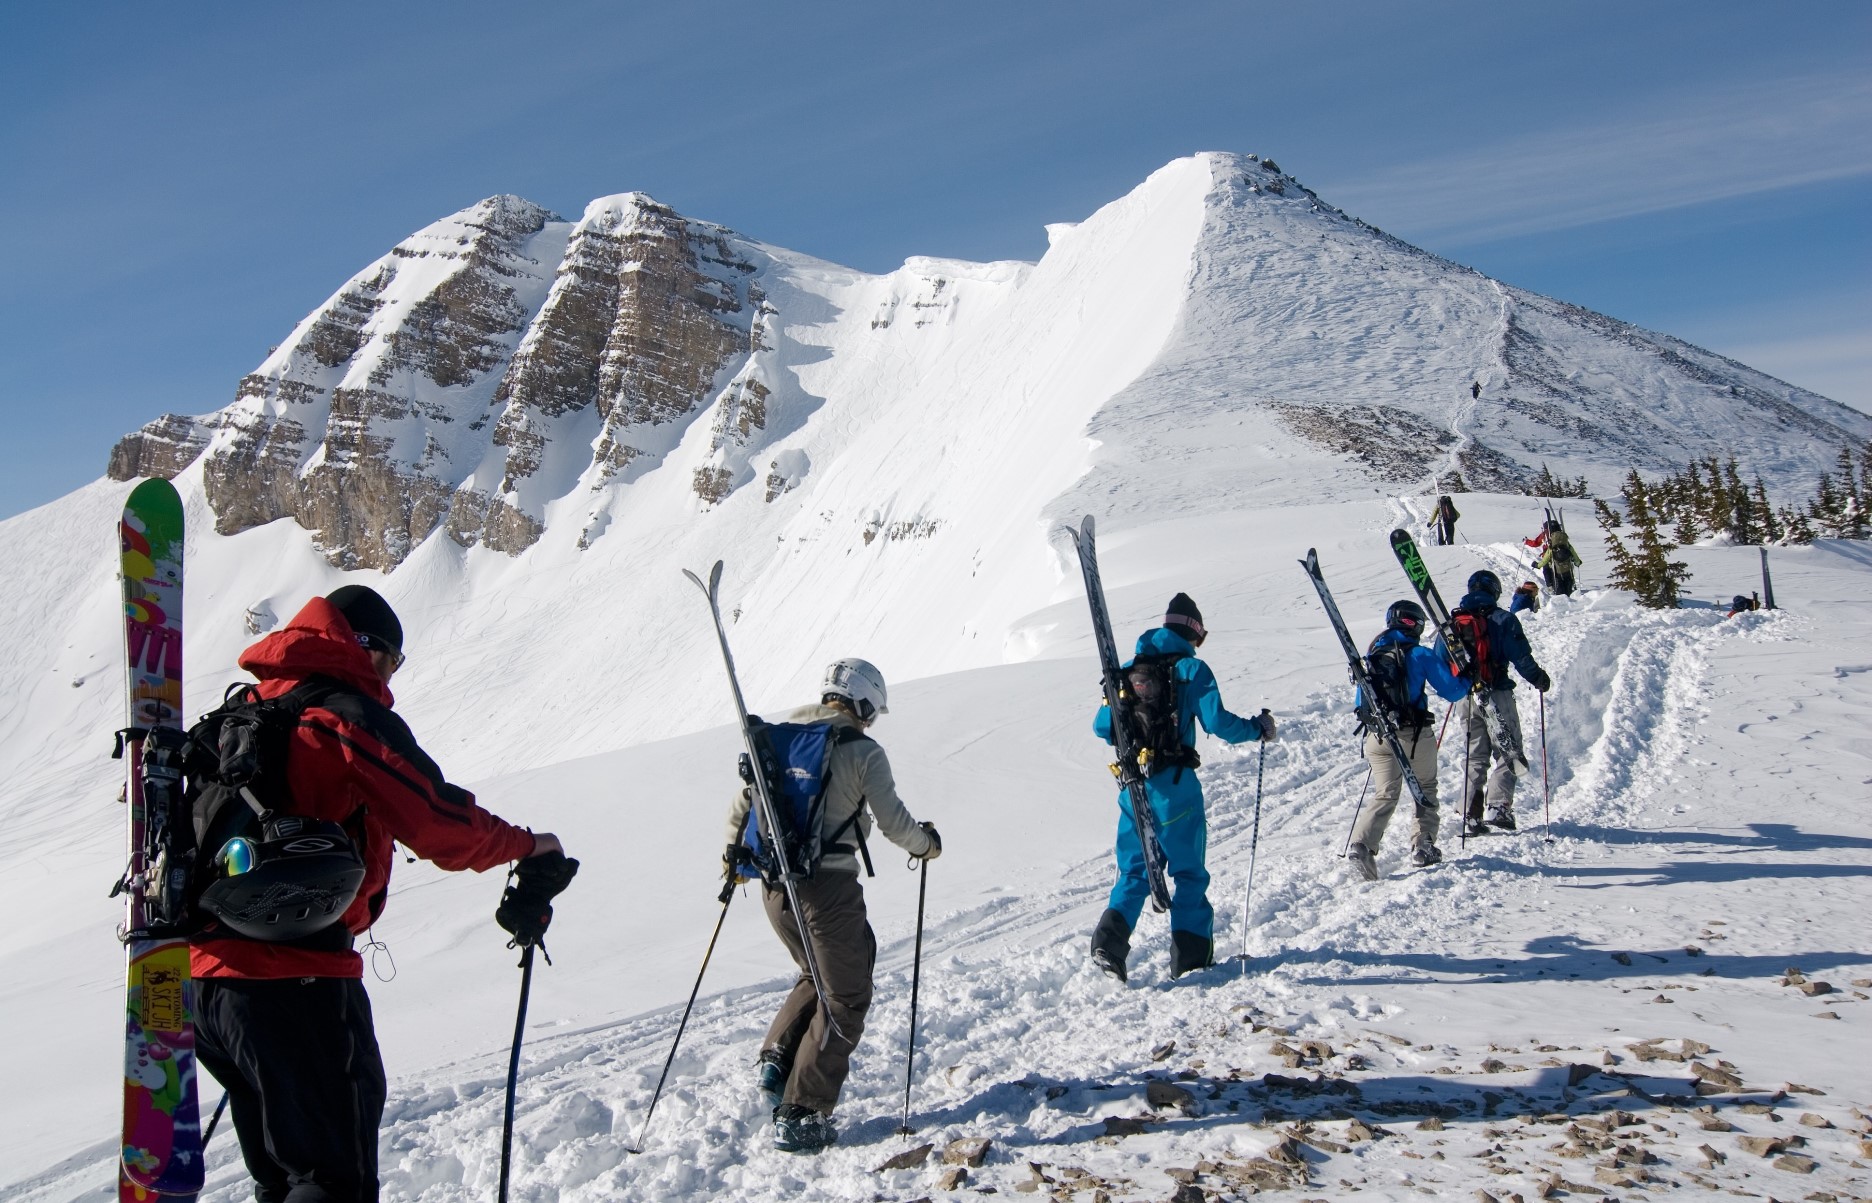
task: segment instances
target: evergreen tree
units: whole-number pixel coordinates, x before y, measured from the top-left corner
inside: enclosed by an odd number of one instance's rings
[[[1784,529],[1777,519],[1767,500],[1764,482],[1758,473],[1753,484],[1753,508],[1762,541],[1771,544],[1780,542],[1784,535]]]
[[[1733,542],[1745,545],[1759,542],[1752,504],[1748,491],[1740,479],[1737,461],[1732,456],[1724,466],[1724,490],[1729,509],[1728,528]]]
[[[1836,486],[1830,473],[1821,472],[1815,496],[1808,504],[1808,514],[1814,530],[1822,537],[1842,538],[1846,522],[1847,499]]]
[[[1595,500],[1595,514],[1603,532],[1610,566],[1609,578],[1613,586],[1631,591],[1642,605],[1652,608],[1672,608],[1677,607],[1682,584],[1690,577],[1687,563],[1670,560],[1669,554],[1676,546],[1665,541],[1658,535],[1656,515],[1646,508],[1642,513],[1628,501],[1635,551],[1615,533],[1623,524],[1617,514],[1602,501]],[[1647,501],[1645,488],[1634,472],[1626,487],[1627,496]]]

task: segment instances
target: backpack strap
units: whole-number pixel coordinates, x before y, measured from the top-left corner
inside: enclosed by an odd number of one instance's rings
[[[861,794],[854,812],[823,842],[822,851],[858,852],[868,877],[876,877],[863,831],[858,822],[866,807],[866,798]],[[858,741],[874,742],[860,729],[841,725],[832,728],[830,737],[834,747]],[[852,831],[857,841],[856,848],[838,842],[848,829]],[[831,772],[829,764],[822,790],[829,793]]]

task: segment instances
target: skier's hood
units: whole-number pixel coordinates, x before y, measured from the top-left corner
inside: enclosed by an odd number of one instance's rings
[[[787,714],[781,721],[804,725],[824,723],[840,726],[846,726],[861,731],[865,730],[863,724],[848,712],[840,708],[817,703],[797,708]]]
[[[1166,627],[1158,627],[1145,632],[1137,640],[1134,655],[1169,655],[1194,656],[1196,652],[1194,645],[1185,637]]]
[[[1369,648],[1373,651],[1399,644],[1407,646],[1420,646],[1420,641],[1397,629],[1388,628],[1374,638]]]
[[[341,612],[323,597],[314,597],[282,628],[248,647],[239,657],[238,664],[262,682],[277,681],[286,687],[315,674],[338,680],[386,706],[393,706],[392,693],[376,672],[365,649],[357,641],[356,634]],[[275,696],[275,690],[262,689],[263,696]]]

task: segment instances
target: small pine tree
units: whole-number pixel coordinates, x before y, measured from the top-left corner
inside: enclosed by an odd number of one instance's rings
[[[1627,515],[1634,524],[1652,520],[1652,503],[1651,491],[1634,467],[1629,472],[1621,490],[1621,495],[1626,505]]]
[[[1783,542],[1792,545],[1805,545],[1813,543],[1817,536],[1814,527],[1807,514],[1802,513],[1784,505],[1779,512],[1780,523],[1785,531]]]
[[[1729,508],[1728,530],[1734,543],[1746,545],[1758,542],[1752,504],[1748,491],[1740,480],[1737,462],[1732,456],[1724,466],[1724,489]]]
[[[1847,499],[1838,488],[1829,473],[1821,472],[1815,496],[1808,504],[1808,515],[1814,529],[1823,537],[1841,538],[1847,521]]]
[[[1658,534],[1655,515],[1648,513],[1641,519],[1635,510],[1629,516],[1633,530],[1632,540],[1636,551],[1615,533],[1622,525],[1618,515],[1602,501],[1595,500],[1595,514],[1605,536],[1606,551],[1610,564],[1609,579],[1613,586],[1631,591],[1642,605],[1652,608],[1673,608],[1677,606],[1682,585],[1690,576],[1686,562],[1669,560],[1669,554],[1676,546],[1664,541]],[[1638,495],[1643,496],[1641,481]]]
[[[1784,529],[1770,506],[1766,496],[1764,482],[1758,473],[1753,484],[1753,501],[1752,505],[1762,541],[1771,544],[1780,542],[1784,534]]]

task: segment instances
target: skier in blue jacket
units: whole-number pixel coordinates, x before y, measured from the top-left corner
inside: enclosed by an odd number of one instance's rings
[[[1136,657],[1174,657],[1170,670],[1176,685],[1177,738],[1182,754],[1156,757],[1145,786],[1173,889],[1170,911],[1173,977],[1213,964],[1213,909],[1205,894],[1210,880],[1206,867],[1206,816],[1201,786],[1196,773],[1195,725],[1199,720],[1205,732],[1233,744],[1275,738],[1275,720],[1267,710],[1245,719],[1224,707],[1213,672],[1194,653],[1207,637],[1198,608],[1186,594],[1178,593],[1170,602],[1161,626],[1144,633],[1136,642]],[[1120,815],[1115,844],[1118,877],[1092,939],[1093,962],[1122,981],[1126,979],[1130,937],[1149,894],[1143,849],[1131,812],[1129,793],[1121,787],[1118,796]],[[1112,743],[1112,718],[1109,708],[1102,705],[1094,721],[1094,733]]]
[[[1482,677],[1464,703],[1466,751],[1464,834],[1484,835],[1490,826],[1509,833],[1517,829],[1512,809],[1515,781],[1509,749],[1494,746],[1484,716],[1484,690],[1491,694],[1507,737],[1525,750],[1509,665],[1541,694],[1552,687],[1551,677],[1537,662],[1518,616],[1497,606],[1504,587],[1492,571],[1479,570],[1468,579],[1468,591],[1454,612],[1457,616],[1474,615],[1486,624],[1487,653],[1479,669]],[[1447,654],[1440,636],[1436,651]]]
[[[1358,691],[1354,702],[1365,734],[1364,751],[1376,789],[1357,817],[1346,854],[1354,870],[1366,881],[1379,880],[1376,853],[1394,813],[1404,786],[1403,768],[1397,754],[1378,732],[1368,710],[1375,702],[1390,715],[1427,805],[1413,804],[1416,826],[1412,863],[1425,867],[1443,859],[1438,847],[1437,770],[1438,741],[1427,701],[1426,687],[1454,703],[1467,695],[1466,682],[1455,674],[1447,654],[1423,646],[1420,641],[1428,620],[1422,607],[1408,598],[1393,603],[1386,612],[1386,628],[1370,644],[1365,658],[1367,671],[1380,697],[1374,700]]]

